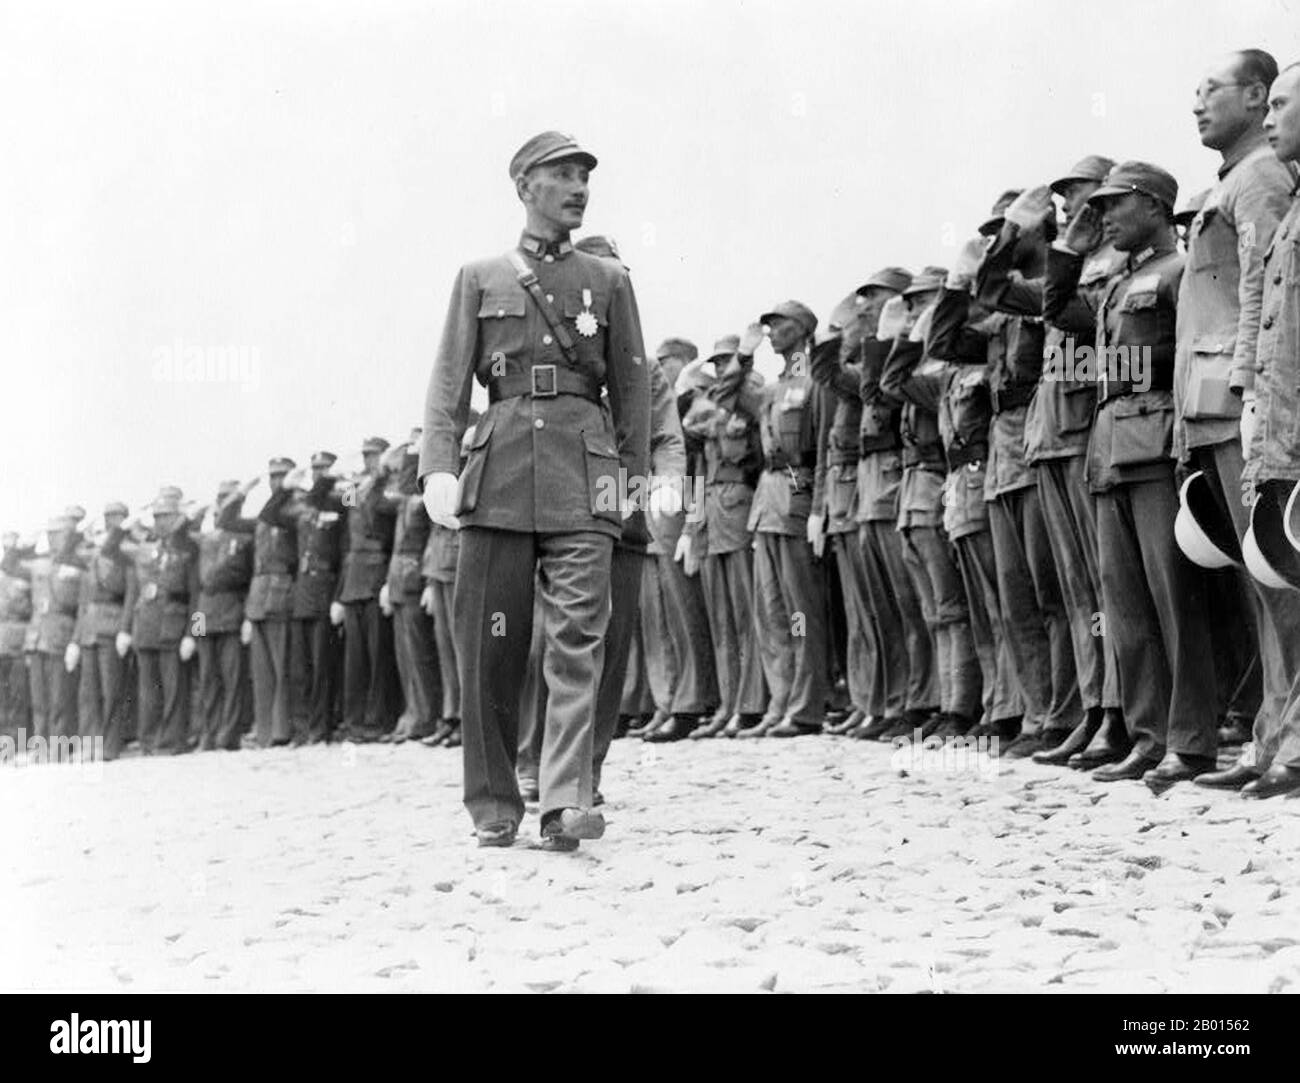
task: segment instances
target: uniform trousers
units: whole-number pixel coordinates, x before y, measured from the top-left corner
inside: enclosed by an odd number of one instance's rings
[[[118,655],[113,637],[99,636],[94,645],[82,646],[80,658],[78,698],[79,732],[82,737],[102,737],[104,741],[104,759],[111,760],[118,758],[128,726],[128,719],[135,715],[135,691],[134,654],[129,651],[125,659]]]
[[[373,741],[394,728],[398,709],[397,702],[400,692],[394,658],[393,631],[391,621],[383,617],[376,598],[344,603],[344,644],[343,727],[345,739],[355,741]]]
[[[26,660],[21,655],[0,656],[0,737],[9,736],[17,743],[21,731],[24,738],[30,735],[31,724],[29,674]]]
[[[289,629],[289,684],[291,729],[295,743],[316,743],[329,740],[333,735],[337,713],[338,672],[341,655],[337,630],[325,616],[291,619]]]
[[[138,649],[136,653],[139,678],[139,696],[138,737],[141,751],[144,755],[181,753],[188,750],[190,719],[190,666],[180,660],[177,645],[167,647]]]
[[[881,669],[886,688],[883,698],[886,715],[894,716],[905,710],[922,711],[939,706],[941,697],[934,661],[935,645],[931,627],[925,620],[913,582],[904,562],[902,539],[892,519],[861,522],[858,527],[857,539],[866,573],[867,597],[870,611],[874,616],[882,661]]]
[[[826,666],[828,639],[823,616],[823,585],[820,569],[814,566],[812,551],[804,537],[763,532],[756,535],[755,564],[755,594],[761,656],[770,694],[766,718],[773,720],[787,720],[809,727],[820,726],[824,719],[827,690]]]
[[[29,653],[30,700],[34,735],[43,738],[70,738],[78,735],[77,706],[78,681],[75,672],[70,674],[66,671],[63,655],[40,651]]]
[[[710,554],[702,560],[700,573],[703,584],[721,703],[729,716],[761,714],[766,708],[767,698],[760,655],[754,607],[753,550],[745,547],[726,553]]]
[[[278,618],[253,621],[252,654],[252,669],[254,728],[256,740],[263,746],[288,743],[293,735],[289,715],[289,689],[288,654],[289,620]]]
[[[245,671],[245,655],[238,631],[210,633],[198,639],[200,725],[201,749],[239,750],[246,711],[247,675]]]
[[[426,736],[434,730],[442,703],[437,654],[431,618],[418,603],[418,595],[393,602],[392,622],[396,662],[402,690],[404,706],[399,726],[407,734],[414,737]]]
[[[719,702],[718,684],[705,600],[699,577],[686,575],[682,565],[667,552],[656,556],[663,588],[664,613],[677,665],[670,710],[672,714],[689,715],[713,714]],[[671,542],[675,550],[675,535]]]
[[[844,672],[851,706],[868,715],[880,715],[885,712],[887,687],[884,671],[884,651],[868,591],[866,570],[856,533],[851,531],[830,535],[827,540],[834,557],[839,581],[845,624],[845,647]]]
[[[668,603],[666,599],[666,586],[657,555],[651,554],[653,558],[643,563],[641,603],[641,655],[648,687],[654,711],[671,714],[679,670],[676,648],[668,617]]]
[[[452,582],[434,581],[430,584],[433,595],[433,625],[441,688],[441,719],[459,720],[461,716],[461,694],[457,658],[458,646],[454,635],[452,618],[454,587]]]
[[[1016,678],[1001,608],[998,579],[993,543],[989,531],[981,530],[958,538],[956,549],[966,594],[973,638],[982,676],[984,710],[982,720],[987,723],[1013,719],[1023,714],[1024,709],[1019,683]]]

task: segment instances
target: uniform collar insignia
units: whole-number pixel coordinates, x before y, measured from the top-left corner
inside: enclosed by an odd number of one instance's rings
[[[558,241],[549,241],[526,232],[521,235],[520,248],[534,257],[539,258],[549,255],[558,258],[562,258],[573,251],[573,247],[568,238]]]

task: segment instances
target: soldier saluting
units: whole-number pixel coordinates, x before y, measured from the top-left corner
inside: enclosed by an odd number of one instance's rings
[[[428,393],[419,469],[427,510],[434,523],[462,525],[453,610],[461,664],[466,803],[481,845],[511,845],[524,811],[515,776],[520,684],[529,657],[535,575],[546,635],[544,674],[549,693],[539,776],[543,846],[564,851],[604,833],[604,818],[591,805],[594,708],[608,615],[612,548],[631,509],[618,477],[645,478],[648,464],[649,382],[636,302],[629,277],[620,264],[573,249],[569,233],[582,225],[595,158],[561,132],[544,132],[525,143],[508,169],[526,213],[526,231],[508,254],[464,265],[455,282]],[[489,391],[490,405],[478,425],[458,486],[459,448],[475,376]],[[601,406],[601,388],[608,390],[609,408]]]

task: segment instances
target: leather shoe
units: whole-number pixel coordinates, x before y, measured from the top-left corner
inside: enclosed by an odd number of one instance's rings
[[[800,724],[789,718],[785,718],[778,724],[767,731],[766,736],[776,738],[786,738],[812,735],[821,732],[817,728]]]
[[[1178,782],[1191,780],[1200,775],[1214,770],[1217,762],[1216,757],[1167,752],[1160,764],[1143,776],[1143,780],[1153,792],[1160,794]]]
[[[1106,711],[1104,715],[1101,727],[1091,744],[1081,752],[1070,757],[1066,764],[1072,769],[1091,770],[1104,765],[1121,762],[1128,754],[1133,746],[1121,716],[1116,711]]]
[[[690,735],[692,739],[705,739],[718,737],[724,732],[729,720],[725,715],[714,715],[708,723],[695,729]]]
[[[739,731],[736,736],[741,739],[765,737],[769,731],[778,724],[779,719],[771,718],[764,716],[754,725]]]
[[[1088,712],[1083,719],[1075,728],[1064,735],[1062,740],[1053,746],[1047,745],[1032,756],[1033,762],[1050,765],[1065,765],[1072,756],[1085,750],[1100,729],[1102,722],[1102,715],[1099,710]],[[1056,731],[1046,731],[1051,734]]]
[[[1218,741],[1220,745],[1240,745],[1253,740],[1253,721],[1250,717],[1238,715],[1229,715],[1218,730]]]
[[[1261,776],[1257,768],[1237,763],[1224,770],[1207,772],[1200,775],[1194,780],[1196,785],[1214,789],[1239,790],[1248,783],[1253,782]]]
[[[697,716],[685,714],[674,714],[667,719],[664,724],[645,735],[643,740],[653,743],[665,743],[678,741],[689,736],[694,730],[697,724]]]
[[[891,741],[899,737],[910,737],[916,727],[906,716],[897,716],[889,720],[890,724],[880,735],[878,739],[883,742]]]
[[[823,725],[822,732],[831,735],[847,735],[864,721],[866,713],[855,707],[841,720],[837,722],[831,721],[831,715],[827,714],[827,720]]]
[[[746,714],[736,713],[731,716],[723,730],[721,736],[728,738],[735,738],[743,731],[756,724],[762,719],[762,715],[756,714]]]
[[[451,732],[443,743],[443,747],[450,748],[457,748],[462,746],[462,730],[458,724]]]
[[[934,736],[942,740],[960,737],[967,735],[974,725],[973,720],[963,715],[956,713],[947,713],[944,717],[944,723],[935,731]]]
[[[935,710],[921,725],[921,733],[923,739],[937,734],[940,729],[947,723],[947,716],[940,711]]]
[[[448,719],[440,719],[433,733],[422,739],[421,743],[429,747],[436,747],[444,744],[453,731],[457,728],[458,720]]]
[[[1300,790],[1300,770],[1282,765],[1275,764],[1267,769],[1260,777],[1244,786],[1241,791],[1243,797],[1255,799],[1264,799]]]
[[[853,734],[854,738],[860,740],[877,741],[894,725],[897,719],[885,716],[880,716],[873,718],[868,718]]]
[[[1019,733],[1001,752],[1001,757],[1008,759],[1019,759],[1029,757],[1043,748],[1041,733]]]
[[[1106,782],[1141,779],[1146,773],[1160,764],[1164,756],[1153,756],[1134,749],[1122,761],[1103,766],[1092,772],[1091,776],[1095,781]]]
[[[657,710],[649,718],[644,720],[641,725],[630,728],[627,733],[628,738],[642,738],[665,723],[669,717],[668,712]]]
[[[513,845],[517,834],[517,825],[510,821],[497,821],[475,829],[479,847],[509,847]]]

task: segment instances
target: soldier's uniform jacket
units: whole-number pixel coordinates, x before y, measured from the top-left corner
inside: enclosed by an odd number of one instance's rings
[[[345,604],[377,599],[380,589],[386,580],[392,551],[395,525],[395,503],[384,494],[382,479],[367,475],[340,491],[337,487],[319,497],[321,509],[342,513],[346,510],[342,568],[335,599]]]
[[[740,354],[719,380],[718,402],[725,407],[745,414],[757,421],[765,465],[756,489],[747,523],[748,531],[806,537],[806,522],[812,508],[817,439],[823,413],[830,410],[829,390],[814,383],[808,364],[791,363],[775,382],[756,389],[743,378],[753,360]]]
[[[457,275],[427,395],[419,477],[434,471],[457,473],[473,378],[488,388],[491,404],[475,426],[473,444],[460,477],[456,513],[463,526],[530,532],[598,531],[618,540],[625,526],[617,498],[620,465],[628,478],[646,478],[649,468],[650,386],[637,308],[630,278],[620,263],[575,250],[567,240],[551,245],[525,233],[518,248],[574,345],[578,367],[571,366],[536,303],[520,282],[508,256],[467,264]],[[608,391],[608,408],[601,401],[601,387]]]
[[[24,645],[25,649],[60,655],[74,639],[85,565],[72,548],[68,547],[62,552],[43,557],[30,556],[27,560],[17,549],[7,550],[0,565],[3,574],[27,581],[30,585],[31,617]]]
[[[824,516],[826,534],[855,533],[859,509],[858,490],[858,471],[861,455],[862,400],[859,394],[861,335],[856,323],[845,331],[843,338],[821,344],[813,350],[811,370],[814,382],[830,390],[829,407],[821,416],[818,436],[812,507],[812,513]]]
[[[978,300],[985,305],[1010,316],[1041,317],[1045,320],[1042,369],[1026,411],[1024,426],[1025,462],[1031,465],[1040,461],[1077,457],[1085,452],[1095,409],[1096,385],[1087,366],[1087,354],[1078,354],[1080,345],[1092,350],[1095,338],[1097,303],[1107,280],[1118,270],[1123,258],[1107,245],[1091,256],[1084,265],[1075,293],[1064,296],[1047,292],[1047,276],[1026,277],[1013,267],[1020,230],[1014,223],[1008,223],[981,263],[976,280]]]
[[[179,527],[161,538],[151,535],[134,547],[132,564],[128,570],[125,609],[130,614],[133,645],[137,650],[175,648],[190,631],[189,623],[192,605],[200,595],[198,547],[188,533],[188,522],[183,520]]]
[[[1258,421],[1248,454],[1247,472],[1257,481],[1300,479],[1300,201],[1293,196],[1291,206],[1275,233],[1264,262],[1265,280],[1255,374]]]
[[[1178,290],[1185,263],[1169,236],[1155,246],[1129,256],[1120,272],[1110,278],[1103,293],[1097,317],[1098,406],[1087,454],[1086,476],[1092,492],[1103,492],[1117,485],[1166,478],[1171,468],[1174,403],[1172,391]],[[1111,366],[1103,360],[1118,347],[1150,353],[1150,390],[1134,391],[1131,380],[1109,379]],[[1060,289],[1071,289],[1082,267],[1083,258],[1062,252],[1060,258],[1049,261],[1049,276],[1060,276]],[[1130,360],[1130,377],[1141,375]]]
[[[1216,183],[1188,229],[1186,264],[1179,291],[1174,391],[1175,410],[1174,457],[1185,458],[1187,449],[1239,440],[1240,392],[1253,386],[1265,272],[1263,262],[1279,222],[1287,212],[1290,192],[1296,181],[1291,167],[1278,161],[1262,134],[1222,163]]]
[[[219,529],[253,536],[253,572],[245,603],[245,615],[252,621],[289,619],[293,609],[293,580],[297,561],[296,518],[292,511],[293,490],[282,488],[269,496],[256,518],[242,517],[243,496],[236,495],[220,509],[216,520]]]
[[[328,497],[336,479],[322,475],[308,491],[293,498],[288,509],[295,521],[297,545],[297,562],[292,601],[292,617],[301,620],[326,618],[337,593],[345,526],[345,511],[329,507]]]
[[[205,635],[238,632],[244,617],[244,606],[253,572],[254,539],[244,532],[217,529],[201,534],[198,540],[199,594],[197,610],[203,614]]]
[[[95,646],[98,641],[113,638],[120,632],[129,630],[130,616],[125,607],[128,574],[131,563],[130,557],[123,551],[124,531],[116,527],[108,532],[102,544],[90,553],[87,560],[87,568],[82,580],[82,592],[78,611],[76,639],[81,646]]]
[[[393,549],[387,576],[390,602],[394,604],[413,604],[417,602],[424,586],[422,565],[432,525],[419,494],[389,493],[395,509],[395,525]]]
[[[31,584],[19,575],[11,574],[0,565],[0,657],[22,657],[27,630],[32,614]]]
[[[1040,316],[1010,316],[999,311],[980,317],[972,315],[971,296],[967,291],[944,288],[939,297],[927,342],[927,352],[937,359],[958,361],[965,357],[975,358],[982,342],[986,369],[987,395],[994,415],[989,429],[985,481],[985,499],[991,500],[1010,492],[1037,485],[1025,459],[1025,424],[1028,402],[1034,393],[1042,367],[1045,333]]]
[[[923,360],[924,345],[901,336],[892,342],[880,343],[889,350],[879,384],[879,393],[887,401],[898,405],[902,474],[898,497],[897,529],[942,526],[944,481],[947,469],[937,410],[947,384],[946,377],[949,367],[946,363]],[[913,380],[919,364],[926,379]]]
[[[757,481],[763,466],[763,455],[757,422],[746,413],[721,407],[714,399],[717,384],[708,395],[699,395],[694,399],[682,421],[683,430],[702,441],[704,493],[703,515],[688,521],[687,528],[694,538],[703,538],[698,555],[720,555],[748,548],[753,540],[748,524]],[[761,376],[751,371],[745,378],[756,395],[764,385]]]

